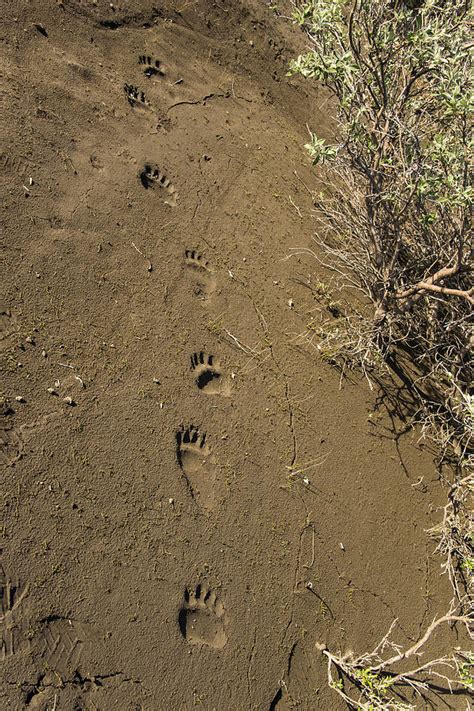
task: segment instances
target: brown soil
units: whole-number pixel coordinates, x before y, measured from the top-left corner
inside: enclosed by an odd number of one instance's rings
[[[397,642],[413,641],[434,614],[445,612],[450,590],[424,530],[438,520],[443,495],[432,457],[389,413],[383,400],[364,381],[340,384],[339,376],[301,336],[318,306],[305,283],[318,266],[306,257],[287,260],[290,248],[310,245],[315,226],[310,192],[318,186],[303,147],[307,125],[330,133],[327,99],[312,85],[285,76],[288,59],[305,45],[298,31],[258,0],[179,3],[139,0],[113,5],[103,0],[13,0],[4,6],[4,68],[6,76],[6,141],[3,154],[5,255],[1,317],[4,394],[12,406],[2,418],[3,628],[1,709],[259,709],[340,709],[339,697],[327,687],[325,665],[314,642],[362,652],[374,646],[398,616]],[[448,698],[439,707],[457,708]]]

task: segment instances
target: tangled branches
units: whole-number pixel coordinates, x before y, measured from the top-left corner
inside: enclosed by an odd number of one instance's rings
[[[431,692],[440,690],[438,683],[442,684],[447,693],[456,688],[474,688],[472,674],[474,659],[472,654],[457,649],[452,655],[429,659],[420,664],[416,661],[414,666],[405,663],[413,658],[418,659],[425,651],[425,646],[440,625],[461,623],[468,628],[469,620],[468,616],[456,616],[451,609],[448,614],[433,621],[419,641],[405,651],[389,639],[397,621],[393,622],[387,634],[372,652],[355,658],[332,653],[323,645],[319,645],[319,649],[327,657],[327,670],[329,684],[344,700],[350,708],[377,711],[407,710],[416,708],[413,704],[406,701],[406,690],[410,689],[415,696],[425,696]],[[384,660],[384,652],[389,648],[395,653]]]
[[[468,499],[474,492],[474,478],[471,474],[453,485],[449,493],[448,503],[443,509],[443,519],[441,523],[427,532],[438,542],[437,550],[446,558],[442,568],[447,573],[457,600],[463,603],[463,590],[467,591],[466,608],[468,604],[473,584],[474,570],[474,558],[472,549],[473,513],[468,508]]]

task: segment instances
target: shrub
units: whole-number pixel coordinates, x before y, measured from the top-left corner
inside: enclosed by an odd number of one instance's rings
[[[472,285],[472,247],[469,242],[470,214],[474,192],[469,180],[469,158],[473,143],[470,117],[473,107],[470,30],[473,16],[467,0],[313,0],[295,5],[294,20],[305,30],[311,44],[309,51],[291,63],[290,71],[321,82],[337,100],[337,141],[330,145],[320,136],[311,134],[307,149],[326,184],[325,192],[314,197],[320,223],[315,256],[338,276],[340,286],[357,290],[364,298],[348,300],[344,314],[320,330],[320,349],[342,365],[360,365],[366,373],[382,364],[401,367],[421,407],[424,425],[434,432],[445,453],[454,453],[459,463],[467,464],[472,456],[474,401],[470,390],[473,374],[471,323],[474,292]]]

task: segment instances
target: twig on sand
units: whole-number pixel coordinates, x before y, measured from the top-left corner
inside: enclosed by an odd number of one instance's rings
[[[146,258],[142,251],[138,248],[134,242],[132,240],[131,244],[138,253],[145,258]]]
[[[303,216],[299,207],[296,205],[291,197],[292,196],[288,196],[289,201],[293,207],[294,207],[298,214],[301,219],[303,218]]]

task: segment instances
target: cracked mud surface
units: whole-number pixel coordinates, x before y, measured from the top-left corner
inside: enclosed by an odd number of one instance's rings
[[[164,710],[339,709],[337,698],[325,685],[325,662],[314,652],[315,641],[362,652],[375,645],[398,616],[397,642],[416,639],[422,623],[444,609],[450,594],[424,530],[434,524],[443,496],[430,454],[408,434],[395,439],[392,420],[364,381],[340,384],[339,376],[300,337],[318,306],[305,284],[317,266],[304,257],[285,261],[291,247],[309,246],[315,227],[308,187],[319,188],[302,146],[307,141],[306,124],[331,137],[328,99],[307,83],[285,77],[288,60],[305,46],[300,35],[259,0],[181,3],[133,0],[111,9],[109,1],[11,2],[4,22],[8,151],[3,155],[5,267],[1,298],[3,394],[11,401],[2,418],[2,637],[0,709]],[[208,433],[212,456],[189,437],[177,457],[176,434],[184,422]],[[145,165],[158,166],[163,175],[153,193],[138,178]],[[411,486],[423,475],[424,491]],[[174,184],[180,199],[169,200]]]

